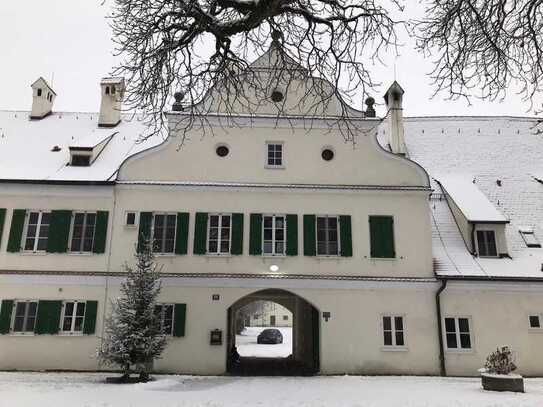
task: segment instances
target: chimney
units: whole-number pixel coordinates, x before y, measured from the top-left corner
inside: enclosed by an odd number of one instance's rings
[[[387,118],[389,126],[389,143],[391,151],[395,154],[404,155],[406,154],[406,150],[404,136],[403,107],[402,107],[404,91],[398,83],[395,80],[394,82],[387,91],[384,96],[385,102],[388,110],[386,119]]]
[[[52,113],[52,109],[53,103],[56,97],[56,94],[42,76],[31,85],[33,96],[32,107],[30,115],[30,119],[35,120],[39,120],[47,116]]]
[[[125,85],[124,78],[118,77],[108,77],[102,79],[100,83],[101,89],[101,103],[98,124],[99,127],[114,127],[121,122],[121,115],[122,101],[125,89]]]

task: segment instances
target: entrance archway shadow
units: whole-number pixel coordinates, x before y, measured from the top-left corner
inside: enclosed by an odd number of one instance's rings
[[[299,295],[280,289],[265,289],[247,295],[239,299],[228,308],[227,335],[227,371],[231,374],[238,375],[265,376],[289,375],[313,375],[319,372],[320,358],[320,322],[318,309]],[[279,304],[291,311],[293,317],[292,334],[292,354],[288,357],[241,357],[236,349],[236,325],[242,320],[238,316],[238,310],[254,301],[267,301]]]

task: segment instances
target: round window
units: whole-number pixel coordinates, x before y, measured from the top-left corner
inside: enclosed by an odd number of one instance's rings
[[[330,149],[324,149],[321,154],[322,158],[326,161],[329,161],[333,159],[334,157],[334,152]]]
[[[273,101],[277,103],[280,102],[284,99],[284,96],[282,92],[278,90],[274,90],[271,95],[272,102]]]
[[[229,149],[227,146],[221,145],[216,148],[216,154],[220,157],[224,157],[228,155],[229,153]]]

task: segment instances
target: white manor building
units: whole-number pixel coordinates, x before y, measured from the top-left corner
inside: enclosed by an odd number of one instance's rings
[[[354,143],[346,143],[337,126],[337,103],[329,103],[310,124],[296,110],[308,80],[292,66],[295,85],[284,91],[285,111],[280,116],[273,100],[262,100],[257,114],[250,116],[241,111],[234,127],[225,125],[219,108],[210,107],[207,120],[215,128],[211,137],[195,127],[181,149],[179,125],[188,114],[183,110],[167,112],[169,134],[138,142],[147,129],[139,117],[119,113],[124,81],[114,77],[101,81],[102,101],[99,114],[54,112],[55,93],[42,78],[34,83],[32,112],[0,111],[0,369],[40,370],[47,369],[99,370],[95,352],[100,343],[111,300],[118,296],[124,261],[131,261],[139,239],[152,235],[157,261],[164,267],[160,312],[165,332],[171,336],[165,354],[154,365],[156,371],[203,374],[224,374],[232,370],[228,356],[235,343],[235,312],[254,300],[274,301],[292,312],[293,323],[293,360],[307,372],[325,374],[381,374],[476,375],[488,353],[503,344],[515,349],[520,374],[543,375],[543,169],[543,137],[534,119],[503,117],[402,117],[403,91],[396,82],[386,94],[387,118],[375,118],[371,106],[366,113],[351,111],[352,123],[359,127]],[[274,72],[268,65],[272,51],[254,62],[264,80]]]

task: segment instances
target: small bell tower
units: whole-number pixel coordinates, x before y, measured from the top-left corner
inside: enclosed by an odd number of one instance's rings
[[[389,143],[391,151],[396,154],[402,155],[406,155],[406,149],[404,135],[403,108],[403,99],[404,91],[397,81],[394,82],[387,91],[384,96],[384,99],[388,110],[387,115],[387,120],[389,124]]]

